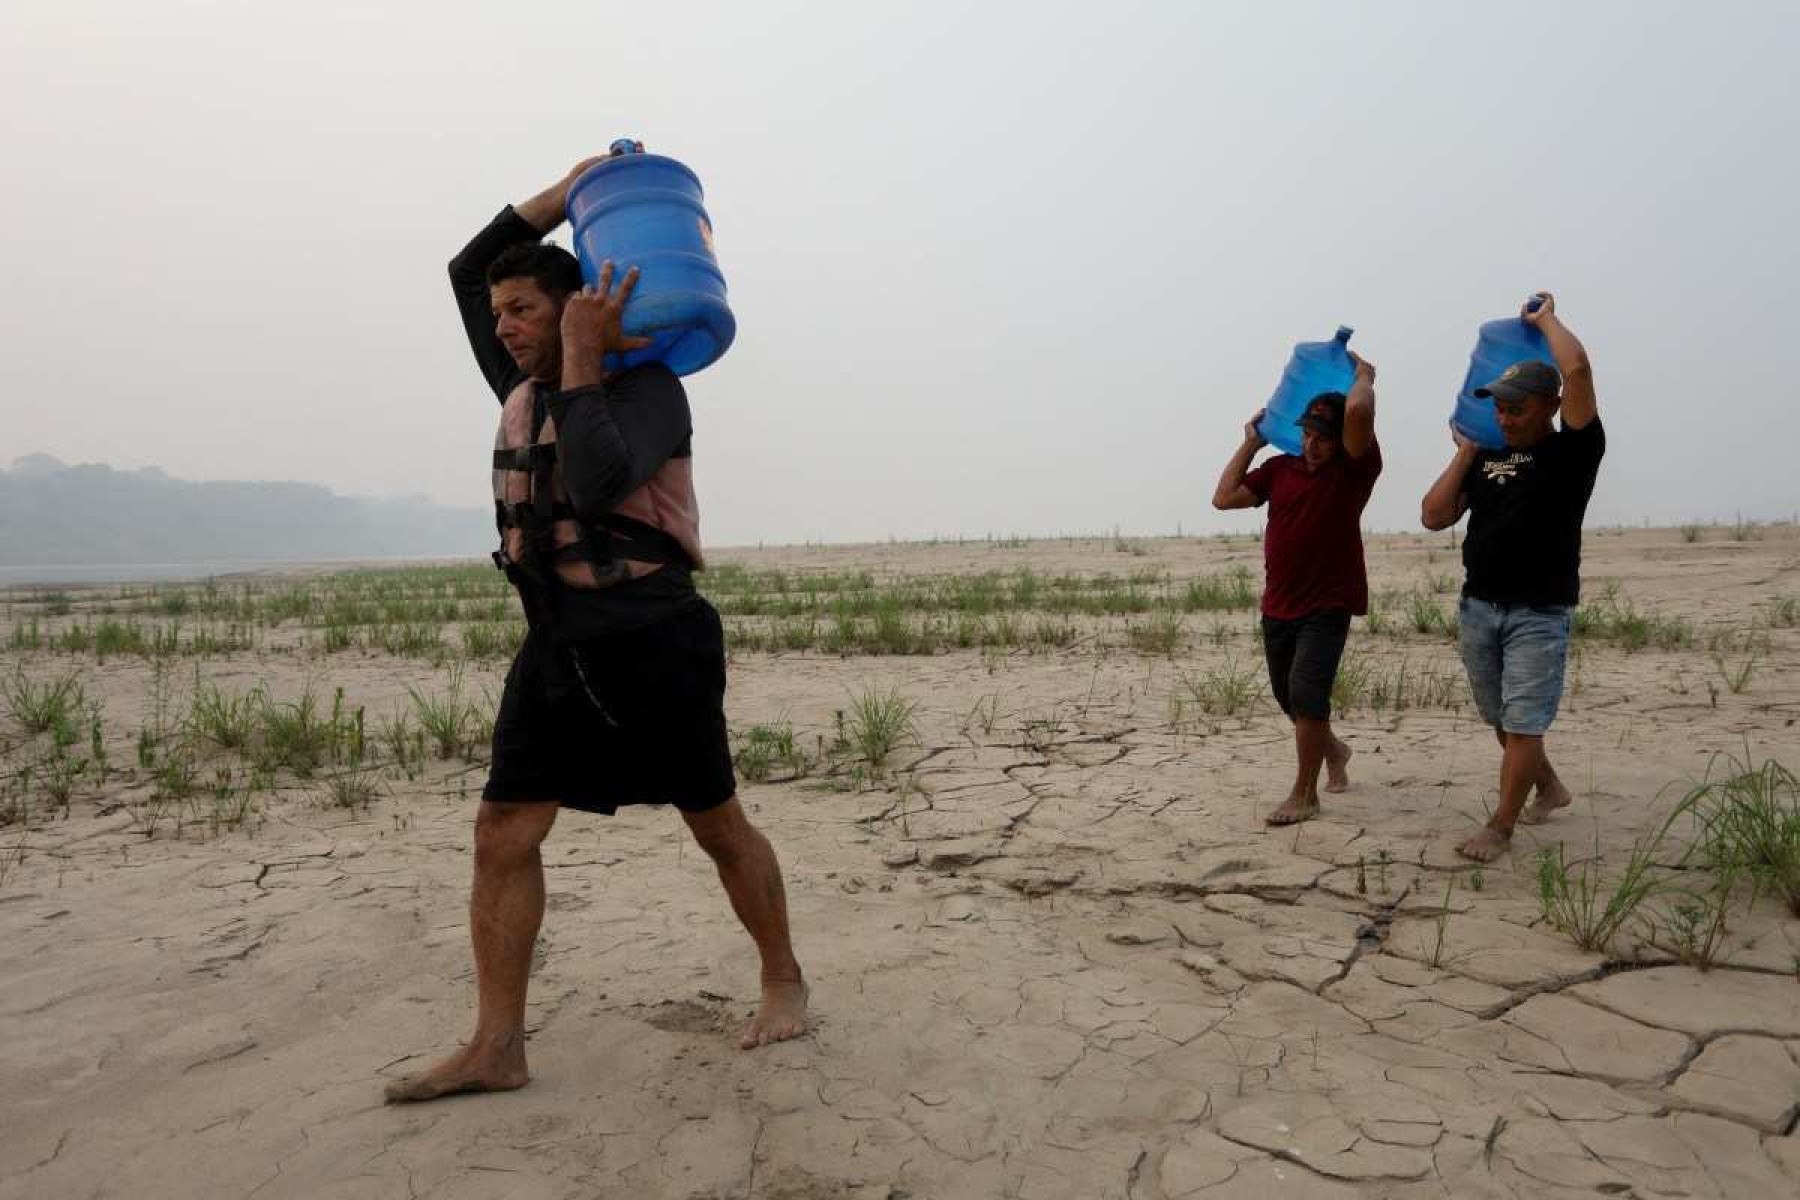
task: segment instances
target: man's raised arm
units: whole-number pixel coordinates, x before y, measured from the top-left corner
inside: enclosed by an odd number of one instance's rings
[[[1224,468],[1215,489],[1213,504],[1216,509],[1225,510],[1257,507],[1262,499],[1244,483],[1251,462],[1259,450],[1266,444],[1256,428],[1263,414],[1260,410],[1244,427],[1243,440]]]
[[[1342,443],[1345,453],[1353,459],[1362,459],[1375,440],[1375,393],[1373,385],[1376,373],[1374,365],[1352,353],[1356,368],[1354,381],[1346,396],[1346,405],[1342,436]]]
[[[525,378],[497,336],[486,276],[487,268],[508,248],[519,243],[535,243],[563,222],[568,190],[577,177],[600,158],[595,157],[578,162],[567,174],[531,198],[505,208],[449,262],[449,277],[467,337],[482,374],[501,401]]]
[[[1597,417],[1597,397],[1590,360],[1582,343],[1561,321],[1556,312],[1554,296],[1547,292],[1539,292],[1542,302],[1536,310],[1523,312],[1522,317],[1544,334],[1563,381],[1561,418],[1564,429],[1582,430]]]
[[[1421,506],[1421,523],[1428,530],[1442,530],[1455,525],[1467,509],[1465,480],[1479,453],[1479,447],[1456,431],[1453,426],[1451,433],[1456,449],[1452,460],[1424,496]]]

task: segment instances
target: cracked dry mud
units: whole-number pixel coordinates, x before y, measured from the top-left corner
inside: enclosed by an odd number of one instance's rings
[[[470,808],[458,767],[406,785],[358,816],[282,801],[256,835],[151,843],[91,808],[32,831],[35,851],[0,888],[0,1197],[116,1196],[1100,1198],[1591,1196],[1789,1197],[1800,1193],[1800,923],[1766,901],[1733,921],[1726,964],[1702,975],[1638,944],[1610,957],[1582,952],[1542,923],[1528,875],[1531,847],[1560,841],[1611,860],[1669,811],[1664,785],[1700,774],[1710,753],[1751,747],[1800,767],[1800,630],[1776,630],[1754,687],[1707,700],[1705,654],[1590,646],[1552,747],[1577,803],[1484,872],[1479,890],[1452,851],[1492,800],[1492,737],[1449,708],[1349,716],[1354,786],[1311,824],[1269,832],[1259,819],[1283,795],[1289,754],[1285,730],[1268,711],[1171,728],[1168,699],[1180,676],[1228,652],[1255,661],[1244,613],[1223,649],[1199,635],[1173,661],[1115,650],[905,659],[746,656],[735,661],[730,713],[739,725],[787,717],[808,740],[862,687],[896,687],[920,704],[920,735],[881,788],[846,794],[807,780],[745,787],[746,803],[780,850],[817,1021],[808,1039],[747,1054],[731,1038],[754,998],[754,959],[704,861],[666,812],[562,818],[546,851],[551,900],[528,1015],[534,1083],[518,1093],[395,1110],[381,1105],[381,1081],[446,1050],[467,1029],[471,987],[465,916]],[[1796,539],[1691,547],[1656,532],[1589,536],[1588,575],[1619,577],[1637,604],[1703,621],[1748,620],[1766,595],[1800,590]],[[977,546],[842,548],[733,556],[797,568],[1135,570],[1108,543],[1000,550]],[[1254,559],[1255,546],[1152,541],[1150,554],[1179,573]],[[1377,585],[1416,579],[1427,544],[1394,537],[1372,550]],[[1447,644],[1370,638],[1358,624],[1353,648],[1450,663]],[[399,691],[397,668],[380,660],[342,670],[351,691]],[[990,696],[999,714],[986,730],[968,714]],[[136,687],[127,667],[107,667],[108,688]]]

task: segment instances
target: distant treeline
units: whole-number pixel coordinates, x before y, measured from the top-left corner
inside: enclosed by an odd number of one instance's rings
[[[154,468],[127,472],[96,464],[67,466],[48,456],[31,454],[0,473],[0,566],[175,563],[225,559],[312,560],[376,557],[455,556],[485,553],[495,540],[491,513],[478,508],[448,509],[418,498],[386,500],[339,496],[319,485],[285,482],[193,482],[174,479]]]

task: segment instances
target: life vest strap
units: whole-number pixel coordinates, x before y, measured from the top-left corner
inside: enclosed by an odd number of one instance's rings
[[[534,471],[544,465],[554,463],[557,457],[557,443],[533,443],[523,446],[494,449],[492,463],[493,469],[503,471]]]

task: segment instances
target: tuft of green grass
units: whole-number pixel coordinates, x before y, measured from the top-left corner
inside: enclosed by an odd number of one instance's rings
[[[73,793],[80,780],[89,772],[90,759],[70,753],[69,744],[58,738],[53,744],[52,751],[42,765],[42,783],[46,796],[67,814]]]
[[[1171,612],[1157,612],[1140,622],[1132,622],[1127,627],[1127,637],[1132,649],[1142,654],[1172,656],[1186,641],[1184,622],[1178,614]]]
[[[246,693],[228,694],[211,682],[201,681],[196,684],[189,710],[182,727],[190,738],[207,742],[221,749],[240,750],[248,747],[260,724],[267,697],[260,685]]]
[[[1747,690],[1753,675],[1761,660],[1761,655],[1753,650],[1734,663],[1728,660],[1724,653],[1717,653],[1713,656],[1716,667],[1728,690],[1733,694],[1740,694]]]
[[[137,622],[122,622],[106,617],[94,627],[92,635],[92,648],[97,658],[103,660],[109,656],[132,655],[147,657],[152,655],[153,640]],[[160,636],[154,639],[154,646],[159,652],[167,645]]]
[[[29,826],[32,820],[33,810],[32,799],[33,795],[34,767],[27,764],[7,780],[4,792],[0,794],[0,829],[12,826]]]
[[[276,702],[264,696],[257,715],[259,729],[254,749],[256,765],[266,770],[286,769],[303,778],[308,777],[331,758],[342,731],[320,712],[316,697],[309,686],[296,701]]]
[[[1254,667],[1239,668],[1234,656],[1227,655],[1223,663],[1198,676],[1183,674],[1180,678],[1192,701],[1204,713],[1216,716],[1235,716],[1249,711],[1262,693],[1261,672]]]
[[[1539,902],[1545,918],[1584,950],[1605,951],[1643,904],[1663,888],[1655,872],[1656,856],[1661,844],[1660,832],[1655,838],[1634,842],[1620,875],[1610,882],[1604,877],[1597,844],[1592,857],[1569,861],[1562,843],[1538,850],[1535,871]]]
[[[1454,622],[1431,594],[1415,591],[1407,594],[1407,614],[1409,622],[1416,633],[1427,635],[1447,635],[1455,632]]]
[[[1330,698],[1333,710],[1339,712],[1348,712],[1360,707],[1368,696],[1373,669],[1369,660],[1360,653],[1352,652],[1344,656],[1339,665],[1338,673],[1333,681]]]
[[[1683,618],[1640,612],[1632,602],[1622,596],[1616,582],[1608,582],[1599,596],[1579,606],[1572,621],[1574,637],[1614,642],[1628,652],[1650,647],[1661,649],[1681,649],[1694,645],[1695,632],[1691,624]]]
[[[470,757],[479,742],[478,729],[482,715],[464,698],[464,675],[462,666],[458,664],[450,672],[447,692],[440,695],[424,693],[410,685],[407,689],[420,725],[434,746],[439,758]]]
[[[848,710],[839,710],[833,750],[840,754],[846,754],[866,765],[872,773],[880,775],[893,752],[903,745],[917,742],[916,705],[902,696],[897,690],[879,691],[870,689],[853,698]]]
[[[1257,603],[1250,570],[1240,565],[1222,574],[1193,579],[1187,583],[1179,601],[1179,606],[1182,612],[1212,611],[1236,611],[1254,607]]]
[[[1672,886],[1668,889],[1669,901],[1650,921],[1650,942],[1674,954],[1683,963],[1705,972],[1718,963],[1725,943],[1731,896],[1739,877],[1740,869],[1734,862],[1696,886]]]
[[[149,793],[137,795],[126,800],[125,805],[132,829],[147,839],[154,837],[157,828],[178,804],[176,798],[159,787],[153,787]]]
[[[1710,776],[1690,790],[1676,811],[1690,815],[1697,829],[1693,857],[1721,878],[1738,871],[1750,877],[1759,893],[1773,894],[1800,917],[1800,781],[1791,770],[1772,758],[1754,767],[1747,752],[1742,760],[1726,757],[1727,772],[1719,777]]]
[[[516,652],[523,640],[524,628],[521,623],[510,621],[480,621],[463,626],[461,634],[464,651],[469,657],[484,660],[511,656]]]
[[[440,659],[445,649],[440,625],[420,621],[405,621],[377,626],[376,644],[387,653],[401,657]]]
[[[207,808],[203,815],[214,836],[224,831],[240,829],[245,826],[256,811],[257,778],[253,772],[248,778],[240,780],[229,765],[222,765],[215,769],[214,779],[206,788]]]
[[[152,773],[153,793],[159,799],[173,802],[185,800],[195,792],[197,780],[197,768],[193,759],[183,750],[178,747],[171,747],[158,761]]]
[[[381,786],[377,778],[369,771],[354,769],[334,774],[325,779],[319,793],[321,802],[327,807],[348,810],[367,810],[381,794]]]
[[[38,683],[27,677],[20,666],[11,678],[0,683],[0,699],[4,700],[10,717],[26,732],[33,735],[43,733],[72,722],[85,703],[85,691],[78,672],[70,672]]]
[[[808,766],[805,752],[797,746],[793,729],[787,721],[754,725],[737,736],[738,746],[733,756],[735,765],[744,778],[751,782],[766,782],[777,767],[784,769],[790,778],[799,778],[806,773]]]
[[[1443,898],[1439,911],[1434,919],[1435,933],[1433,948],[1429,961],[1431,966],[1435,968],[1440,967],[1447,930],[1452,913],[1451,902],[1456,883],[1456,876],[1452,875],[1447,879]]]

